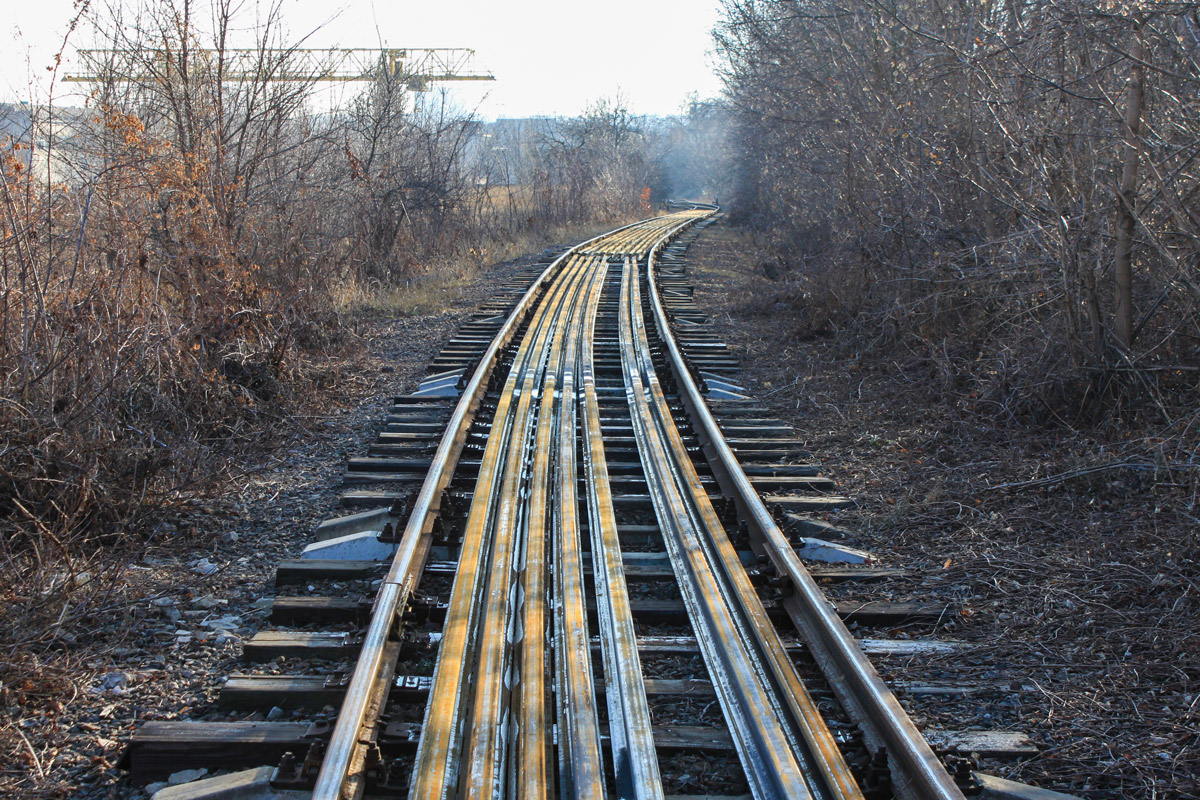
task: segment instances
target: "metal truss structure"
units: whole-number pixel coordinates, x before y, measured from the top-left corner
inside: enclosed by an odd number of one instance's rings
[[[431,83],[453,81],[494,81],[494,75],[475,66],[475,50],[468,48],[340,48],[318,49],[297,48],[279,49],[268,48],[240,49],[229,48],[224,50],[194,49],[187,54],[220,69],[222,82],[241,82],[263,80],[293,82],[339,82],[372,81],[384,76],[399,78],[415,91],[425,91]],[[67,82],[101,82],[118,75],[121,81],[138,82],[166,81],[181,70],[182,52],[168,49],[131,51],[118,49],[86,49],[78,51],[79,68],[62,78]],[[132,60],[132,69],[123,68]]]

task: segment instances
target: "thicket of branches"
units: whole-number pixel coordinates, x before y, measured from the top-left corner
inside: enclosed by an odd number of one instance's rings
[[[139,513],[186,487],[204,484],[228,455],[244,450],[330,374],[317,355],[339,346],[338,320],[348,292],[405,284],[443,265],[482,260],[481,252],[528,245],[560,228],[641,214],[650,167],[647,135],[619,104],[602,104],[579,120],[550,124],[500,152],[481,135],[484,126],[436,93],[413,94],[404,75],[384,75],[344,108],[322,110],[312,101],[315,75],[295,77],[294,44],[284,38],[279,1],[260,8],[252,75],[233,82],[228,45],[244,28],[231,0],[168,0],[124,18],[115,10],[91,19],[115,55],[86,108],[34,110],[28,134],[0,144],[0,583],[6,621],[0,639],[12,648],[45,643],[92,612],[110,584],[100,579],[107,545],[137,540]]]
[[[1113,409],[1148,409],[1163,430],[1194,442],[1200,333],[1200,22],[1197,3],[998,0],[932,3],[896,0],[724,0],[725,18],[716,35],[736,121],[736,217],[762,233],[803,308],[802,335],[836,331],[856,346],[879,343],[930,367],[932,386],[962,396],[977,392],[980,406],[1004,421],[1023,417],[1077,422]]]

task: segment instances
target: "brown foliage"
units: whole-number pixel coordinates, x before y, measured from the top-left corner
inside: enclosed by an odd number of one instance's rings
[[[115,146],[108,155],[115,165],[82,190],[42,181],[23,162],[19,145],[10,144],[4,155],[0,264],[0,428],[4,433],[0,486],[0,555],[4,568],[8,628],[0,634],[9,644],[52,634],[50,622],[64,623],[71,602],[80,605],[81,587],[109,570],[98,554],[138,528],[141,511],[179,487],[207,478],[213,454],[235,452],[263,435],[263,419],[276,419],[279,386],[298,365],[293,343],[299,328],[312,322],[312,310],[298,301],[295,289],[242,257],[211,202],[209,165],[198,154],[181,155],[169,144],[149,136],[136,116],[106,109],[97,121]]]

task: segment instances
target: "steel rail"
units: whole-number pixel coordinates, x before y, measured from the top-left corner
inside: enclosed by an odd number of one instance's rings
[[[361,650],[324,755],[313,793],[314,800],[339,800],[345,791],[349,797],[361,792],[361,785],[351,786],[361,768],[370,733],[364,729],[374,721],[366,719],[378,685],[389,680],[392,664],[385,664],[387,645],[400,615],[424,566],[439,498],[449,483],[465,442],[467,432],[482,399],[485,388],[501,351],[510,341],[544,285],[569,259],[600,240],[644,223],[638,222],[583,242],[557,259],[544,270],[517,304],[484,353],[456,405],[412,508],[403,534],[375,600]]]
[[[605,690],[615,782],[615,796],[620,799],[662,800],[663,793],[657,755],[651,730],[652,722],[646,697],[624,570],[602,433],[594,370],[594,335],[596,307],[593,303],[585,328],[581,356],[581,402],[585,443],[583,451],[588,490],[587,497],[593,568],[597,599],[597,616],[605,678]]]
[[[535,384],[561,352],[564,330],[569,328],[568,347],[574,342],[579,315],[577,298],[592,262],[584,255],[572,260],[538,307],[500,399],[473,496],[417,756],[415,775],[410,791],[412,797],[491,796],[504,791],[503,771],[508,744],[509,679],[516,622],[512,592],[520,554],[516,521],[524,512],[517,499],[524,484],[524,452],[532,437]],[[556,632],[558,675],[560,775],[575,796],[603,798],[603,767],[588,647],[586,614],[575,511],[576,478],[571,457],[575,450],[573,404],[559,411],[571,433],[559,436],[555,577],[557,583]],[[599,240],[594,246],[612,247],[647,239],[641,228],[664,228],[661,220],[651,220]],[[536,734],[531,734],[527,744],[536,749]],[[510,398],[519,385],[515,406]]]
[[[505,386],[495,419],[505,421],[499,432],[494,421],[471,506],[418,754],[411,796],[422,797],[474,797],[490,797],[502,792],[511,644],[515,640],[512,590],[520,544],[515,523],[522,511],[518,498],[523,485],[524,453],[535,425],[533,413],[535,383],[560,367],[565,335],[569,366],[582,318],[579,301],[586,274],[596,281],[592,258],[582,257],[572,261],[541,304]],[[555,624],[560,775],[565,791],[573,796],[599,799],[604,797],[602,755],[590,659],[576,503],[574,403],[559,408],[558,457],[553,463],[557,478],[554,523],[556,597]],[[573,375],[567,366],[563,373],[564,391],[573,392]],[[535,455],[536,469],[544,474],[551,462]],[[532,687],[530,697],[519,691],[521,702],[541,703]],[[639,239],[640,226],[615,239]],[[497,482],[494,471],[505,453],[502,479]],[[521,744],[539,748],[536,732]],[[515,409],[508,398],[518,388]],[[551,424],[542,416],[536,426]]]
[[[524,543],[522,593],[518,601],[521,606],[521,629],[514,638],[522,642],[518,689],[520,697],[517,715],[516,758],[519,766],[515,795],[523,800],[540,800],[548,796],[551,779],[549,751],[551,745],[548,734],[550,721],[546,700],[547,649],[546,644],[547,617],[545,605],[551,559],[544,544],[549,537],[550,479],[550,459],[554,430],[551,424],[539,424],[534,447],[534,457],[529,480],[529,496],[523,534]],[[538,421],[549,420],[555,413],[555,392],[559,377],[558,370],[547,369],[540,393]]]
[[[545,269],[520,301],[486,350],[457,404],[409,518],[373,609],[364,639],[364,644],[320,769],[313,797],[322,800],[358,796],[362,791],[362,767],[367,749],[376,734],[374,717],[381,709],[397,652],[388,646],[409,596],[424,569],[439,498],[450,480],[468,432],[502,348],[509,344],[524,319],[538,318],[568,264],[581,271],[576,259],[588,254],[634,253],[643,257],[656,241],[664,240],[702,213],[693,211],[638,222],[587,241],[569,251]],[[499,775],[507,758],[521,765],[520,776],[509,778],[511,788],[527,771],[531,779],[520,784],[532,788],[548,770],[545,758],[546,726],[538,715],[539,704],[534,698],[544,691],[533,685],[520,687],[516,693],[494,683],[485,687],[480,708],[469,720],[481,722],[477,730],[472,722],[469,741],[451,739],[451,746],[471,746],[467,769],[479,769],[467,783],[472,787],[484,782],[503,793]],[[530,670],[546,652],[535,643],[513,633],[539,624],[538,602],[514,617],[512,609],[521,609],[521,592],[528,588],[536,589],[545,576],[528,573],[529,536],[515,536],[516,542],[504,542],[487,579],[476,574],[463,582],[477,593],[485,587],[494,587],[505,596],[505,603],[492,603],[485,654],[489,667],[483,672],[474,669],[466,691],[472,693],[516,662],[522,670],[528,660]],[[443,794],[423,795],[416,785],[425,771],[417,766],[412,795],[416,798],[454,794],[457,786],[448,779],[457,775],[461,765],[452,758],[441,761],[449,767],[444,773]],[[503,516],[503,531],[527,531],[529,509],[514,513],[493,505],[492,514]],[[461,725],[470,698],[462,696],[463,687],[456,682],[450,702]],[[521,410],[524,443],[537,443],[527,420],[536,414],[532,402]],[[523,485],[519,470],[504,469],[510,487]],[[653,756],[653,743],[643,746],[649,734],[640,726],[641,752]],[[584,314],[578,327],[594,325],[594,307]],[[492,437],[503,437],[504,423],[493,425]],[[520,655],[515,655],[508,639],[521,640]],[[489,547],[495,541],[515,538],[505,534],[486,539]],[[516,737],[505,727],[509,718],[516,721]],[[425,751],[427,735],[422,735],[420,750]],[[591,690],[593,681],[577,681]],[[514,592],[518,598],[515,604],[507,599]],[[533,546],[534,559],[539,558],[537,545]],[[446,649],[449,637],[443,639],[442,650]],[[588,501],[589,520],[594,509]],[[509,708],[511,703],[519,703],[515,711]],[[617,747],[614,758],[625,751]],[[620,693],[609,693],[608,698],[618,697]],[[463,588],[464,596],[474,592]],[[492,672],[497,663],[502,669]],[[545,608],[540,611],[545,622]]]
[[[518,438],[509,440],[505,482],[500,492],[486,507],[498,507],[503,525],[498,525],[494,533],[493,573],[488,588],[480,644],[473,669],[475,693],[463,735],[471,745],[464,755],[465,772],[459,794],[464,797],[488,798],[502,793],[504,734],[506,723],[511,648],[518,635],[513,629],[513,578],[519,573],[518,548],[526,543],[517,536],[518,520],[525,510],[516,502],[524,479],[526,455],[530,435],[549,423],[545,419],[534,415],[533,406],[539,398],[536,388],[557,372],[563,346],[564,328],[559,319],[566,309],[573,309],[577,301],[581,276],[588,274],[588,259],[581,259],[577,271],[568,271],[560,280],[562,287],[557,305],[545,321],[548,329],[534,345],[534,358],[526,367],[518,403],[527,400],[528,415],[516,415],[523,424]],[[543,458],[537,464],[543,471],[550,468],[550,460]],[[530,702],[545,703],[531,697]]]
[[[581,538],[579,527],[576,419],[577,415],[575,361],[583,322],[587,315],[587,304],[598,302],[599,294],[591,290],[607,271],[607,264],[603,257],[592,255],[585,301],[574,307],[568,323],[570,335],[563,365],[563,378],[555,447],[555,510],[553,530],[556,593],[554,642],[561,796],[584,800],[605,800],[603,759],[591,656]]]
[[[525,521],[522,584],[521,629],[516,637],[521,643],[518,687],[520,694],[518,711],[515,716],[518,729],[515,745],[515,759],[518,766],[514,796],[522,800],[543,800],[548,797],[551,783],[549,721],[546,699],[546,632],[547,626],[546,599],[550,565],[546,549],[549,484],[548,470],[538,463],[550,451],[552,427],[540,424],[534,444],[535,460],[531,473],[527,516]],[[540,420],[552,413],[557,376],[548,370],[541,392]]]
[[[571,290],[575,293],[567,325],[558,325],[539,393],[536,436],[532,461],[527,482],[529,491],[521,540],[524,550],[516,569],[523,575],[522,588],[516,599],[519,622],[511,637],[521,645],[518,686],[517,731],[514,740],[518,767],[512,780],[517,789],[515,796],[528,799],[549,797],[551,781],[548,765],[551,742],[547,711],[546,668],[546,576],[549,570],[546,548],[551,492],[551,474],[556,463],[552,456],[555,442],[566,436],[574,442],[574,423],[565,414],[564,399],[572,393],[574,347],[583,318],[579,301],[586,302],[597,276],[590,260],[583,265],[584,279]],[[594,746],[596,764],[601,757],[598,738]],[[589,671],[583,678],[591,689],[593,682]],[[589,765],[595,774],[602,774],[601,768]]]
[[[901,797],[961,800],[964,796],[836,613],[777,524],[738,462],[707,405],[676,342],[662,300],[656,288],[649,293],[656,328],[666,348],[680,394],[723,491],[734,497],[743,518],[753,526],[777,572],[791,581],[795,594],[784,604],[825,672],[841,701],[865,729],[865,733],[885,749],[893,772],[893,787]],[[646,267],[649,286],[656,287],[655,264],[658,253],[666,243],[666,238],[652,250]]]
[[[456,796],[460,783],[486,794],[493,786],[496,773],[496,741],[501,723],[496,712],[504,689],[510,593],[518,495],[524,464],[526,441],[533,426],[534,384],[545,364],[551,337],[558,324],[556,318],[588,260],[576,257],[551,286],[550,294],[538,307],[501,392],[470,506],[419,745],[410,796],[432,800]]]
[[[692,500],[691,508],[704,535],[697,539],[717,578],[724,600],[738,618],[738,629],[761,669],[763,676],[776,690],[772,697],[777,702],[777,713],[790,723],[789,731],[795,735],[794,743],[809,778],[809,786],[816,795],[843,798],[861,798],[861,792],[827,726],[787,656],[777,631],[769,619],[705,491],[674,421],[650,354],[640,299],[640,282],[634,281],[632,286],[636,350],[647,382],[654,418],[673,459],[676,479]]]
[[[684,602],[753,795],[757,798],[812,798],[788,730],[776,712],[777,703],[763,681],[762,669],[753,656],[726,605],[718,579],[704,556],[699,523],[687,493],[681,486],[649,398],[651,393],[641,355],[649,345],[638,337],[637,323],[642,311],[636,300],[636,268],[632,259],[626,260],[622,281],[619,324],[623,370],[635,437],[647,478],[648,489]]]

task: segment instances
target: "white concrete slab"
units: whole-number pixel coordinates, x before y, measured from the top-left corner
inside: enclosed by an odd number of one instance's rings
[[[385,561],[393,558],[398,545],[390,542],[380,542],[379,537],[379,530],[354,533],[308,544],[301,554],[301,558],[310,559]]]

